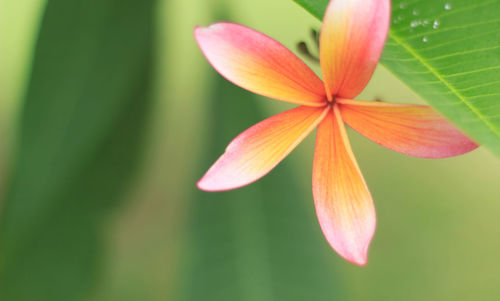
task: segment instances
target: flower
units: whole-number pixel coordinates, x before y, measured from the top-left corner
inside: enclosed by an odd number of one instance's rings
[[[208,191],[221,191],[237,188],[252,183],[265,175],[290,153],[307,135],[317,128],[312,187],[317,216],[322,230],[329,244],[345,259],[359,265],[366,265],[368,247],[373,236],[376,222],[373,201],[351,149],[345,129],[344,122],[352,128],[373,141],[395,151],[422,158],[443,158],[463,154],[477,148],[475,144],[437,113],[427,106],[359,101],[353,100],[367,85],[380,58],[388,32],[390,17],[390,0],[332,0],[327,7],[320,36],[320,61],[323,81],[303,62],[280,43],[263,34],[241,25],[230,23],[217,23],[205,28],[195,27],[195,38],[206,58],[218,72],[234,84],[258,94],[301,105],[295,108],[276,115],[256,124],[235,138],[228,146],[225,152],[206,173],[198,183],[200,189]]]

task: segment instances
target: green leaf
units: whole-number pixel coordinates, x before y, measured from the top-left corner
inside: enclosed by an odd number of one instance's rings
[[[120,205],[138,165],[151,98],[150,93],[152,66],[154,0],[54,0],[48,1],[35,51],[31,77],[21,117],[21,133],[15,168],[10,178],[1,218],[0,273],[0,299],[4,301],[61,300],[80,300],[88,294],[97,277],[103,225],[110,212]]]
[[[495,0],[454,0],[450,1],[422,0],[418,1],[406,0],[393,2],[391,28],[381,62],[386,67],[432,106],[456,124],[478,142],[485,145],[496,155],[500,156],[500,20],[500,2]],[[294,0],[321,20],[328,0]]]
[[[196,192],[189,207],[188,218],[187,248],[182,264],[183,285],[179,296],[174,300],[193,301],[222,301],[285,300],[289,301],[300,300],[318,301],[323,300],[342,300],[342,280],[336,276],[334,260],[343,261],[329,246],[322,234],[315,215],[311,189],[301,190],[291,169],[289,157],[273,171],[257,182],[237,190],[214,193],[200,191]],[[206,138],[208,145],[202,150],[206,157],[197,172],[200,177],[223,152],[227,144],[240,132],[268,116],[262,114],[253,95],[228,82],[213,71],[211,76],[218,76],[213,95],[208,99],[207,122],[211,127]]]

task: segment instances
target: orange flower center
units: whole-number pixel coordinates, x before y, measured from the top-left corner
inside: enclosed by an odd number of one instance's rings
[[[328,98],[327,96],[327,105],[332,105],[336,103],[336,100],[337,96],[335,95]]]

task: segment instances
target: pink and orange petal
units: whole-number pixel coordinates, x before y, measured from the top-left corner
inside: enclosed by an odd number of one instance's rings
[[[471,151],[477,148],[476,144],[464,135],[449,122],[431,108],[427,106],[357,101],[338,99],[343,120],[352,128],[368,138],[381,145],[398,152],[417,157],[426,158],[445,158],[460,155]]]
[[[386,40],[390,18],[390,0],[333,0],[328,6],[324,18],[320,38],[320,61],[327,94],[347,98],[352,98],[358,95],[365,87],[371,78],[380,58]]]
[[[322,81],[317,76],[307,65],[294,54],[280,43],[261,33],[241,25],[230,23],[217,23],[205,28],[195,27],[195,37],[200,47],[207,59],[218,72],[234,84],[258,94],[281,100],[304,105],[315,106],[321,106],[325,104],[326,97]]]
[[[208,191],[217,191],[233,189],[249,184],[257,180],[269,172],[282,160],[314,129],[327,113],[328,108],[318,108],[301,106],[276,115],[256,124],[242,133],[229,144],[225,152],[206,173],[198,183],[200,189]]]
[[[350,262],[360,265],[365,265],[367,261],[367,251],[375,230],[376,219],[373,201],[350,146],[340,114],[335,104],[332,112],[321,122],[318,128],[313,167],[313,193],[317,216],[323,232],[330,245],[343,257]]]

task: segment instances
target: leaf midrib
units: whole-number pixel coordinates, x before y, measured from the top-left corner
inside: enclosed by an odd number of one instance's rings
[[[431,65],[420,55],[414,50],[390,29],[389,35],[394,41],[406,51],[412,55],[416,59],[443,84],[457,97],[465,104],[467,108],[489,127],[495,134],[496,136],[500,138],[500,129],[496,127],[472,104],[468,101],[466,97],[461,94],[457,89],[442,76],[439,73],[435,68]]]

